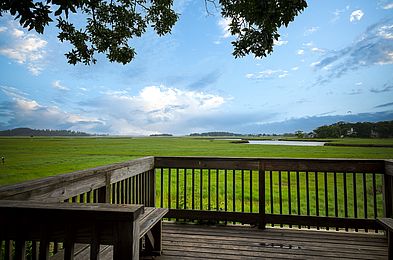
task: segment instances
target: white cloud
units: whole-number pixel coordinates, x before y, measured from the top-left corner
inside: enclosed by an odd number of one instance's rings
[[[268,70],[261,71],[257,73],[253,74],[253,73],[246,74],[245,77],[249,79],[253,79],[257,80],[277,78],[284,78],[288,76],[288,71],[279,69],[280,70],[276,70],[266,69]]]
[[[27,98],[25,93],[22,93],[16,89],[4,86],[0,86],[0,90],[9,98],[8,104],[6,109],[10,116],[5,121],[11,128],[26,126],[34,128],[40,128],[63,129],[88,131],[95,128],[98,124],[103,126],[104,122],[95,117],[85,116],[74,113],[66,112],[55,106],[46,106],[39,103],[38,101]]]
[[[305,51],[303,49],[299,49],[297,52],[298,55],[304,55]]]
[[[312,67],[314,67],[320,64],[322,62],[320,61],[316,61],[318,62],[314,62],[309,65]]]
[[[384,57],[378,61],[375,63],[379,65],[384,65],[393,64],[393,52],[386,52]]]
[[[0,29],[0,33],[7,31],[7,27],[1,26]]]
[[[284,40],[278,39],[280,40],[274,40],[273,43],[274,45],[279,46],[285,45],[289,42]]]
[[[121,91],[112,91],[103,93],[98,97],[93,100],[84,103],[84,108],[92,108],[92,112],[100,115],[105,120],[107,127],[106,131],[115,134],[119,134],[142,135],[161,132],[170,132],[174,129],[179,129],[179,126],[185,126],[197,118],[211,115],[213,113],[218,113],[219,109],[225,104],[228,99],[218,95],[197,91],[191,91],[162,86],[149,86],[144,88],[136,95],[130,95],[129,93]]]
[[[14,61],[21,64],[25,64],[30,72],[34,75],[40,74],[43,69],[43,65],[46,54],[45,48],[48,42],[38,36],[34,34],[27,34],[22,31],[17,29],[13,29],[9,34],[10,36],[8,39],[6,46],[0,46],[0,54],[5,56]]]
[[[14,36],[16,38],[21,38],[24,34],[25,33],[21,30],[16,29],[14,28],[12,32],[12,36]]]
[[[316,47],[314,47],[312,48],[311,49],[312,52],[324,53],[326,51],[324,50]]]
[[[392,9],[393,7],[393,2],[388,4],[387,3],[384,7],[383,5],[383,9],[388,10],[388,9]]]
[[[378,35],[386,39],[393,39],[393,24],[389,25],[387,25],[381,26],[378,30]]]
[[[300,68],[297,66],[295,67],[294,67],[290,70],[296,71]]]
[[[360,10],[356,10],[351,13],[350,18],[350,22],[360,21],[364,15],[364,12],[363,11],[359,9]]]
[[[231,19],[229,18],[221,18],[218,22],[218,24],[220,28],[222,31],[222,38],[227,38],[231,36],[229,24],[231,23]]]
[[[70,89],[66,87],[61,84],[60,80],[57,80],[52,82],[52,87],[58,90],[61,90],[66,91],[70,90]]]
[[[306,30],[304,33],[305,36],[307,36],[314,33],[315,32],[319,30],[319,27],[311,27],[307,29]]]

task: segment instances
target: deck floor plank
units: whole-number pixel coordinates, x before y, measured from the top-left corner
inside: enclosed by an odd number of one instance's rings
[[[181,257],[188,259],[297,259],[387,259],[387,241],[383,234],[367,233],[349,233],[330,231],[322,231],[268,228],[265,230],[247,227],[233,227],[190,225],[165,223],[163,229],[163,246],[164,252],[162,257],[156,258],[157,260],[178,259]]]
[[[331,259],[355,259],[359,260],[370,259],[387,259],[387,238],[381,233],[350,233],[330,231],[319,231],[290,229],[268,228],[264,230],[243,226],[213,226],[186,224],[163,223],[163,255],[151,257],[146,256],[141,259],[169,260],[214,259],[293,259],[318,259],[322,260]],[[112,259],[113,251],[113,246],[101,246],[100,260],[107,260]],[[88,248],[76,254],[75,259],[88,259]]]

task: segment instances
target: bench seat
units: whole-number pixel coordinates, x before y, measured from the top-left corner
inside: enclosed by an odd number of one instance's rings
[[[377,221],[383,226],[386,231],[386,232],[388,239],[388,259],[393,259],[393,218],[378,218]]]

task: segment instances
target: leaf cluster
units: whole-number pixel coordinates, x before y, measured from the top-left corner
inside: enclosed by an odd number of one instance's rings
[[[278,41],[280,35],[277,30],[282,26],[286,26],[293,21],[296,16],[308,6],[306,0],[220,0],[221,10],[222,16],[231,20],[229,26],[231,34],[237,37],[232,43],[234,47],[233,55],[236,57],[242,57],[251,53],[258,57],[265,57],[273,51],[274,41]]]
[[[129,43],[131,39],[142,36],[150,25],[160,36],[168,34],[178,19],[178,16],[173,9],[173,0],[52,0],[41,1],[27,0],[5,0],[0,5],[0,15],[8,10],[21,25],[29,30],[33,29],[39,33],[43,33],[46,26],[56,18],[59,31],[58,37],[60,41],[68,41],[73,47],[71,51],[65,54],[70,64],[83,63],[87,65],[96,62],[95,53],[104,53],[109,61],[125,64],[134,59],[135,55],[135,50]],[[80,13],[85,19],[85,24],[78,28],[69,20],[69,13]]]
[[[58,38],[63,42],[67,41],[73,46],[71,50],[65,54],[70,64],[83,63],[87,65],[96,62],[95,54],[104,53],[109,61],[125,64],[133,60],[136,54],[135,49],[130,44],[130,40],[143,35],[150,25],[160,37],[170,33],[179,16],[173,9],[173,0],[37,0],[1,0],[0,5],[0,16],[7,11],[25,28],[43,33],[46,26],[55,19],[59,30]],[[278,29],[282,26],[287,26],[302,11],[308,6],[305,0],[218,0],[221,10],[221,16],[230,19],[230,33],[237,38],[232,42],[234,47],[233,56],[242,57],[251,53],[258,57],[265,57],[273,51],[274,42],[279,39]],[[70,13],[78,13],[85,19],[83,24],[78,29],[69,19]],[[217,8],[215,0],[204,0],[206,6],[209,2]]]

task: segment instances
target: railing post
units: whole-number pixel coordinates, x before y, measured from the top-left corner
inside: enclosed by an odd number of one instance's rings
[[[111,182],[110,184],[111,175],[108,171],[106,174],[106,185],[98,189],[98,203],[110,203],[111,189]]]
[[[156,183],[155,172],[155,168],[153,168],[153,169],[149,171],[150,178],[149,179],[149,185],[148,183],[149,189],[149,205],[147,206],[154,207],[156,206]]]
[[[258,227],[260,229],[265,229],[266,227],[266,222],[265,203],[265,170],[264,163],[261,161],[259,161],[259,186],[259,208]]]
[[[384,216],[392,218],[393,216],[393,165],[393,161],[391,161],[385,160],[385,169],[383,185],[383,189],[384,207]]]

